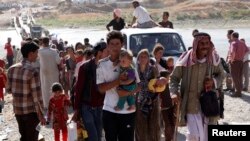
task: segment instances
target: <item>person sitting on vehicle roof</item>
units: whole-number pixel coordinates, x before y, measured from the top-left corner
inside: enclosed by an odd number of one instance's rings
[[[140,6],[140,3],[136,0],[134,0],[132,3],[133,6],[135,10],[134,9],[133,16],[132,27],[143,28],[149,28],[158,26],[158,24],[153,21],[148,12],[144,7]]]
[[[169,21],[168,17],[169,19],[169,12],[165,11],[167,12],[163,12],[162,21],[158,23],[163,27],[166,28],[172,28],[173,30],[173,23],[170,21]]]
[[[106,26],[107,30],[110,31],[110,27],[112,26],[113,28],[113,30],[118,30],[118,31],[122,30],[125,26],[125,22],[123,18],[121,18],[121,9],[114,9],[113,13],[113,17],[114,17]]]

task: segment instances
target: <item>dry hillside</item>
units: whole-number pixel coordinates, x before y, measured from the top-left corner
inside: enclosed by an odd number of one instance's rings
[[[222,19],[220,18],[227,19],[244,19],[249,18],[250,12],[250,1],[236,0],[186,0],[185,2],[179,3],[175,3],[175,4],[168,7],[169,11],[175,15],[177,20],[190,19]]]
[[[250,0],[157,0],[158,2],[156,4],[156,0],[143,0],[145,1],[141,4],[146,7],[152,16],[154,20],[158,21],[161,20],[161,16],[163,11],[170,11],[170,20],[175,21],[175,23],[182,22],[184,20],[194,20],[192,21],[201,20],[231,20],[247,20],[247,23],[250,19]],[[117,7],[123,9],[123,17],[126,21],[132,19],[132,15],[133,9],[128,1],[127,6],[122,6],[118,4],[91,5],[79,5],[68,4],[64,2],[60,2],[57,7],[51,10],[41,11],[37,9],[36,17],[43,25],[47,26],[51,26],[55,25],[57,26],[70,25],[80,26],[87,25],[93,23],[100,25],[106,24],[112,17],[112,10]],[[8,12],[4,11],[5,14],[0,14],[0,19],[5,19],[0,22],[0,25],[8,25],[11,16],[6,16]],[[35,1],[44,2],[49,0],[30,0]],[[60,0],[51,0],[55,3]]]

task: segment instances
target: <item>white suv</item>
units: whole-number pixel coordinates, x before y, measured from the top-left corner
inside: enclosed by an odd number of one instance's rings
[[[182,39],[180,35],[173,29],[157,27],[153,28],[148,28],[144,29],[140,28],[132,28],[124,29],[121,31],[124,35],[125,40],[124,43],[125,48],[131,50],[134,56],[137,56],[138,52],[142,49],[147,48],[149,51],[151,53],[156,43],[159,43],[163,45],[165,49],[164,48],[164,52],[163,56],[165,57],[169,57],[169,56],[173,57],[175,61],[182,53],[186,51],[186,49]]]

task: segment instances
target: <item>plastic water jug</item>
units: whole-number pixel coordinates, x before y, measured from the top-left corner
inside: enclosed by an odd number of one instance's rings
[[[68,141],[77,141],[77,126],[75,122],[74,121],[70,121],[67,125],[68,135]]]

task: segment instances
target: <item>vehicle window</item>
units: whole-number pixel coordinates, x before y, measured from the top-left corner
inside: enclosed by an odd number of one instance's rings
[[[141,34],[131,35],[130,38],[130,50],[132,50],[133,54],[136,56],[138,52],[142,49],[147,48],[151,53],[156,43],[159,43],[163,45],[165,49],[164,52],[164,56],[178,56],[182,54],[186,49],[179,35],[175,33],[158,33],[150,34],[146,33],[148,34]]]
[[[41,30],[41,27],[32,27],[32,30]]]

